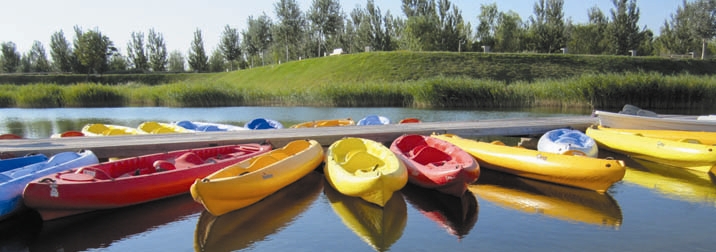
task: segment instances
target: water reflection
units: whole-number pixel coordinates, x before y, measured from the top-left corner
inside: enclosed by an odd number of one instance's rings
[[[113,243],[127,238],[137,234],[141,234],[176,221],[182,220],[200,212],[204,208],[199,204],[194,202],[190,195],[184,194],[179,196],[128,207],[88,213],[42,223],[41,230],[34,240],[28,242],[30,251],[79,251],[97,248],[107,248]]]
[[[658,163],[633,159],[634,163],[628,163],[627,171],[623,180],[655,191],[669,198],[679,200],[697,203],[705,203],[716,207],[716,183],[713,178],[709,173],[665,165]]]
[[[312,172],[301,179],[280,190],[258,202],[245,208],[230,212],[217,217],[206,211],[202,212],[196,225],[194,247],[195,251],[231,251],[244,249],[257,242],[264,241],[266,237],[279,231],[294,222],[297,217],[307,210],[320,194],[323,183],[323,175],[317,172]]]
[[[387,251],[402,235],[407,222],[407,206],[401,192],[397,190],[383,208],[357,197],[352,197],[341,194],[330,186],[324,186],[324,192],[330,202],[332,208],[346,226],[357,235],[365,242],[377,251]]]
[[[449,195],[433,190],[420,187],[409,184],[401,190],[407,201],[426,217],[444,227],[448,233],[457,236],[460,240],[464,237],[472,230],[478,219],[479,206],[476,197],[471,191],[467,191],[460,197]]]
[[[539,214],[548,217],[573,222],[584,223],[594,225],[611,227],[615,229],[619,228],[623,220],[621,209],[615,200],[607,193],[602,194],[592,191],[568,187],[519,177],[512,175],[484,169],[477,183],[469,186],[469,190],[482,200],[486,200],[504,208],[513,209],[531,214]]]

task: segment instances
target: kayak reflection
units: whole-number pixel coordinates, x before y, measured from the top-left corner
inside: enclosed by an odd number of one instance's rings
[[[105,248],[116,242],[147,232],[157,229],[168,224],[183,220],[202,211],[203,207],[195,202],[188,193],[178,196],[127,207],[92,212],[68,217],[51,221],[45,221],[42,225],[42,230],[32,243],[29,251],[82,251],[97,248]]]
[[[471,191],[466,191],[461,197],[457,197],[439,192],[439,191],[428,189],[409,184],[401,190],[407,201],[425,216],[445,228],[447,232],[461,239],[467,235],[472,229],[478,220],[479,205],[475,196]]]
[[[268,236],[291,224],[301,213],[305,212],[318,197],[323,186],[323,175],[314,171],[295,182],[252,205],[216,217],[205,210],[201,213],[196,226],[194,247],[196,251],[231,251],[244,249],[257,242],[263,241]]]
[[[696,203],[706,203],[712,206],[716,206],[716,186],[712,175],[703,172],[675,167],[649,161],[633,159],[634,163],[627,163],[627,171],[623,180],[646,188],[654,190],[667,197],[673,199]]]
[[[592,191],[569,187],[523,178],[508,174],[492,171],[484,172],[476,184],[470,185],[469,190],[473,192],[478,198],[486,200],[504,208],[509,208],[532,214],[538,214],[561,220],[615,228],[619,228],[623,219],[622,212],[616,201],[607,193],[602,194]]]
[[[401,191],[396,191],[388,201],[383,208],[357,197],[346,196],[340,193],[330,186],[324,186],[324,192],[330,202],[332,208],[346,226],[357,235],[365,242],[377,251],[387,251],[402,235],[407,222],[407,207]]]

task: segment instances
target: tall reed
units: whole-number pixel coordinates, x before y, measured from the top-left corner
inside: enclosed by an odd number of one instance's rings
[[[63,97],[64,104],[62,105],[69,107],[120,107],[125,105],[125,98],[121,93],[116,86],[110,86],[93,83],[81,83],[72,86],[64,87],[63,89],[64,99]]]

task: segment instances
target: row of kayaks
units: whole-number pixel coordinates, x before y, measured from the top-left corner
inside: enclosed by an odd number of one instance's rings
[[[652,132],[644,133],[595,126],[587,129],[585,133],[570,129],[556,129],[548,132],[541,137],[536,149],[505,145],[502,141],[482,142],[450,134],[432,135],[402,135],[388,145],[364,138],[346,137],[335,142],[325,149],[316,140],[295,140],[276,150],[271,145],[251,144],[224,146],[160,153],[99,163],[91,152],[64,153],[48,158],[42,155],[32,155],[15,159],[0,160],[16,167],[0,173],[3,191],[7,184],[16,184],[12,193],[3,194],[2,217],[25,205],[38,210],[45,220],[101,209],[114,208],[146,202],[188,192],[212,214],[218,216],[253,204],[294,182],[324,164],[322,170],[328,183],[338,192],[382,207],[389,202],[393,194],[409,183],[460,198],[478,179],[481,167],[532,179],[599,192],[604,192],[626,175],[624,161],[597,157],[597,146],[622,151],[636,158],[679,159],[667,164],[692,169],[714,166],[705,153],[696,155],[690,160],[684,152],[692,152],[708,140],[708,134],[689,135],[688,141],[659,138],[659,134],[676,134],[676,132]],[[81,159],[90,163],[74,163],[74,159]],[[639,155],[638,149],[652,152]],[[633,151],[626,151],[626,146],[635,146]],[[32,157],[36,161],[20,161]],[[645,147],[651,143],[655,148]]]
[[[259,117],[249,121],[242,126],[223,123],[185,120],[172,122],[147,121],[140,124],[136,127],[132,127],[114,124],[96,123],[86,124],[79,130],[71,130],[51,135],[55,138],[84,136],[105,136],[128,135],[153,134],[204,132],[238,131],[247,130],[283,129],[284,125],[279,121],[269,118]],[[374,125],[384,125],[391,124],[391,120],[385,116],[375,115],[369,115],[357,121],[357,122],[350,118],[328,119],[312,120],[291,125],[289,128],[305,128],[328,127],[346,126],[357,125],[361,126]],[[417,123],[422,121],[417,118],[410,117],[402,119],[398,122],[399,124],[408,123]],[[2,134],[0,139],[20,139],[23,137],[13,134]]]
[[[13,193],[5,193],[3,216],[25,206],[35,209],[47,220],[90,211],[128,206],[188,192],[212,214],[221,215],[253,204],[304,176],[324,164],[323,172],[329,184],[342,194],[362,199],[381,207],[388,203],[394,193],[409,183],[460,198],[479,177],[481,165],[525,177],[602,192],[624,176],[624,167],[620,161],[592,158],[580,155],[564,155],[463,139],[454,135],[402,135],[388,146],[366,138],[346,137],[331,144],[326,150],[316,140],[295,140],[277,149],[265,144],[247,144],[174,151],[121,159],[99,163],[91,151],[62,153],[44,161],[3,172],[1,176],[3,188],[13,183]],[[73,159],[88,160],[81,164]],[[31,167],[54,167],[49,169]]]

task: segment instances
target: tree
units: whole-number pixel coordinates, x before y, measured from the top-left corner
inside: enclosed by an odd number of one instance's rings
[[[414,51],[429,51],[436,50],[437,46],[436,42],[439,38],[441,29],[440,22],[436,9],[437,8],[435,2],[431,0],[403,0],[402,9],[407,18],[403,32],[401,42],[401,48]]]
[[[636,0],[611,0],[615,7],[611,9],[612,22],[610,24],[608,31],[609,36],[608,38],[611,52],[617,55],[628,55],[630,50],[636,50],[642,42],[644,35],[640,33],[640,30],[638,24],[640,12],[636,4]]]
[[[82,65],[86,67],[88,76],[91,72],[101,73],[108,69],[108,58],[117,51],[112,42],[107,36],[102,35],[102,33],[95,29],[84,32],[78,40],[78,45],[75,54]]]
[[[127,45],[127,58],[129,62],[133,67],[133,69],[144,72],[149,70],[149,66],[147,54],[145,52],[144,33],[140,32],[131,32],[131,41]]]
[[[110,59],[109,66],[109,70],[113,72],[123,72],[127,70],[128,70],[128,64],[126,58],[121,55],[122,54],[116,53],[118,54],[113,54]]]
[[[665,49],[667,53],[671,53],[686,54],[692,52],[696,53],[700,50],[699,45],[701,42],[699,38],[695,37],[691,29],[693,20],[692,17],[695,10],[693,4],[688,2],[684,1],[682,6],[677,7],[676,13],[670,14],[670,20],[665,22],[661,29],[661,34],[657,40],[660,45]]]
[[[693,35],[701,40],[702,47],[701,50],[701,59],[705,59],[706,46],[708,41],[712,39],[716,34],[716,1],[712,0],[698,0],[692,3],[692,21],[690,26],[690,30]],[[686,1],[684,5],[690,5]]]
[[[589,22],[586,24],[578,24],[573,26],[571,32],[572,33],[567,43],[570,52],[578,54],[602,54],[606,52],[608,47],[607,35],[606,33],[609,22],[602,12],[597,6],[593,6],[588,11],[588,16]]]
[[[185,60],[181,52],[177,50],[175,50],[169,54],[169,58],[168,62],[169,66],[169,71],[174,72],[184,72],[185,70]]]
[[[271,44],[273,39],[271,32],[271,19],[265,14],[256,18],[250,15],[247,21],[248,29],[243,32],[242,47],[245,53],[251,61],[251,65],[252,67],[254,58],[261,57],[262,65],[263,65],[265,52]]]
[[[155,72],[162,72],[166,71],[166,67],[168,63],[166,45],[162,34],[157,32],[152,28],[148,34],[148,42],[147,46],[149,58],[149,67]]]
[[[279,0],[274,4],[275,12],[278,21],[272,32],[274,41],[276,42],[276,46],[282,49],[285,49],[285,56],[287,62],[292,58],[299,58],[300,44],[304,34],[305,20],[297,3],[296,0]]]
[[[51,36],[50,47],[50,53],[53,63],[55,69],[61,72],[72,72],[72,63],[73,53],[69,43],[66,39],[62,30],[58,31],[60,32],[56,32]]]
[[[49,61],[48,61],[46,52],[44,47],[40,41],[34,41],[31,49],[28,56],[30,61],[31,67],[31,72],[50,72],[52,69]]]
[[[516,52],[520,51],[522,44],[524,30],[521,28],[523,27],[522,20],[516,12],[510,11],[506,13],[500,12],[495,29],[494,42],[494,49],[504,52]]]
[[[490,4],[482,4],[480,8],[480,13],[478,16],[479,24],[478,24],[476,37],[480,42],[481,45],[493,47],[495,46],[495,39],[498,27],[498,22],[501,14],[498,10],[496,3]]]
[[[220,49],[215,49],[209,59],[208,64],[208,71],[211,72],[221,72],[225,71],[226,67],[225,55],[223,53]]]
[[[313,27],[318,33],[316,37],[318,41],[317,54],[319,58],[321,55],[321,50],[325,42],[337,34],[340,29],[341,31],[343,24],[343,15],[341,12],[341,8],[340,3],[336,0],[313,0],[311,8],[308,14],[308,18],[314,27]]]
[[[194,34],[194,38],[192,42],[190,50],[188,54],[188,63],[191,70],[195,72],[205,72],[210,69],[208,69],[208,58],[205,51],[202,36],[201,30],[197,28]]]
[[[566,39],[563,7],[564,5],[564,0],[538,0],[534,6],[534,12],[535,16],[531,19],[532,23],[532,32],[534,36],[534,49],[539,52],[548,53],[554,53],[559,51],[566,46]]]
[[[0,46],[2,53],[2,58],[0,58],[0,64],[2,67],[2,71],[6,73],[13,73],[17,72],[20,66],[21,60],[21,56],[19,52],[17,52],[16,45],[12,42],[5,42]]]
[[[233,62],[241,57],[241,49],[240,42],[239,33],[236,28],[232,28],[228,25],[226,25],[222,34],[221,40],[219,46],[219,50],[213,53],[219,52],[225,60],[229,62],[230,66],[230,70],[233,71]],[[214,55],[211,56],[214,57]]]

